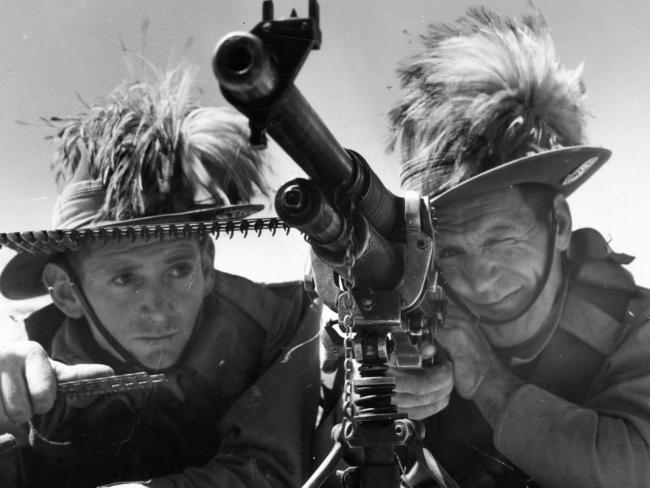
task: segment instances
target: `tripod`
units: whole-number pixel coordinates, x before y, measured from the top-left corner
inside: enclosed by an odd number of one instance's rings
[[[264,147],[268,133],[312,179],[298,178],[286,183],[276,192],[275,209],[285,223],[302,231],[307,237],[316,255],[328,268],[322,273],[331,280],[334,271],[347,282],[342,294],[333,281],[317,292],[327,306],[331,295],[345,330],[345,421],[334,430],[335,448],[305,486],[311,488],[321,485],[348,448],[361,449],[363,461],[342,475],[342,486],[372,488],[400,486],[400,470],[395,457],[395,448],[423,440],[425,429],[398,413],[391,401],[396,379],[385,376],[389,357],[394,357],[399,367],[421,367],[423,363],[415,344],[444,321],[444,302],[441,288],[435,284],[428,289],[424,286],[431,270],[434,245],[431,209],[427,198],[409,191],[402,199],[391,193],[360,155],[342,147],[293,83],[310,50],[321,48],[318,0],[308,0],[309,16],[301,19],[294,10],[288,19],[274,20],[272,0],[263,0],[262,21],[248,33],[233,32],[221,39],[213,56],[213,69],[225,98],[249,119],[252,146]],[[420,302],[431,299],[439,305],[432,316],[418,312]],[[441,487],[449,486],[437,470],[430,469]],[[361,365],[355,373],[353,363]]]
[[[339,318],[346,330],[344,367],[345,377],[343,413],[346,419],[332,428],[332,438],[335,443],[329,454],[302,488],[319,488],[336,468],[337,464],[350,448],[360,452],[359,460],[338,475],[341,488],[394,488],[409,485],[403,473],[396,451],[401,446],[415,446],[417,463],[440,488],[450,488],[458,486],[438,465],[422,444],[425,436],[425,429],[421,422],[408,419],[406,415],[398,413],[391,400],[395,387],[395,378],[386,376],[388,355],[392,353],[397,355],[398,364],[415,360],[408,347],[392,337],[402,337],[403,331],[395,329],[389,318],[389,310],[394,303],[395,292],[356,291],[344,292],[339,299]],[[360,364],[355,378],[352,366],[353,358],[357,358]],[[422,324],[422,317],[411,317],[407,322]],[[438,293],[437,299],[441,300],[440,291],[434,287],[431,292]],[[435,305],[444,306],[442,300]],[[427,333],[420,328],[421,335]],[[437,318],[445,318],[440,314]]]

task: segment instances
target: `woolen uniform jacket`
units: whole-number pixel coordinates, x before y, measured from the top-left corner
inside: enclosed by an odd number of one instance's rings
[[[559,318],[537,354],[530,360],[522,360],[518,351],[497,351],[504,363],[526,383],[513,394],[493,432],[473,404],[454,395],[446,409],[428,420],[426,443],[441,465],[457,479],[461,487],[512,487],[539,486],[546,488],[648,488],[650,484],[650,291],[634,285],[630,275],[617,263],[616,254],[576,257],[568,266],[568,290]],[[599,235],[588,238],[602,239]]]
[[[119,481],[150,480],[145,484],[154,488],[263,487],[294,487],[300,485],[310,467],[310,441],[319,399],[318,357],[317,340],[311,340],[318,332],[320,310],[305,297],[301,284],[263,286],[233,275],[217,272],[214,290],[205,300],[194,334],[183,358],[166,376],[167,380],[149,392],[130,392],[100,397],[88,405],[78,401],[59,401],[50,412],[35,419],[27,459],[28,487],[91,487]],[[46,342],[52,358],[71,364],[91,362],[109,364],[119,374],[134,372],[98,347],[84,321],[64,318],[51,306],[32,315],[27,321],[28,331]]]

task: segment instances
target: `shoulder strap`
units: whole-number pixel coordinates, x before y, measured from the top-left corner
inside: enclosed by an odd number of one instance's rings
[[[639,287],[637,287],[637,291],[634,296],[631,296],[625,316],[625,321],[628,327],[628,330],[637,326],[646,321],[650,321],[650,289]]]
[[[582,228],[572,233],[570,246],[568,252],[569,276],[572,281],[587,286],[606,289],[608,291],[614,291],[634,293],[636,289],[635,283],[631,273],[622,266],[631,262],[634,258],[626,254],[613,252],[602,235],[593,229],[589,228]]]
[[[638,289],[630,272],[622,266],[632,261],[634,257],[621,253],[615,253],[609,246],[602,235],[593,229],[583,227],[572,234],[570,247],[568,251],[568,276],[572,286],[572,292],[582,303],[581,309],[590,308],[596,310],[595,315],[605,314],[598,322],[602,327],[595,328],[579,317],[566,323],[570,331],[604,354],[611,352],[627,334],[628,310],[638,293]]]
[[[589,228],[583,228],[572,233],[570,247],[568,251],[568,275],[571,282],[580,296],[606,313],[616,320],[623,322],[630,298],[636,294],[637,288],[631,273],[622,266],[631,262],[634,258],[622,253],[614,253],[602,235],[593,229]]]

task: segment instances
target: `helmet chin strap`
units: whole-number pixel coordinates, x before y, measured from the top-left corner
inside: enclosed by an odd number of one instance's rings
[[[554,260],[554,255],[556,238],[557,222],[554,209],[549,212],[549,223],[548,227],[549,231],[545,260],[545,266],[542,277],[539,281],[536,287],[532,297],[525,307],[511,316],[503,319],[495,319],[484,316],[472,311],[470,307],[466,304],[445,280],[441,270],[438,271],[441,278],[441,284],[447,295],[459,308],[469,315],[475,318],[477,322],[487,325],[501,325],[515,321],[527,313],[540,296],[546,285],[549,278]]]
[[[99,319],[81,287],[80,282],[75,272],[67,262],[59,264],[68,275],[70,287],[81,306],[87,321],[91,325],[101,334],[104,339],[119,355],[123,359],[130,369],[140,371],[162,373],[166,372],[174,368],[176,364],[167,368],[159,369],[148,368],[123,346],[106,328]],[[185,350],[177,363],[184,357]],[[190,342],[186,345],[186,350]]]

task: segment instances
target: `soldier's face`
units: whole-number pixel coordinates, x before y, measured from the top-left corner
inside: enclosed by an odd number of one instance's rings
[[[77,259],[78,272],[83,290],[101,322],[113,337],[129,352],[150,369],[163,369],[172,365],[178,360],[194,329],[204,296],[208,293],[211,286],[211,259],[195,240],[182,239],[160,242],[110,242],[98,249],[82,251]],[[97,331],[93,330],[93,334],[100,344],[111,351],[111,348]]]
[[[533,209],[526,204],[517,188],[509,188],[488,193],[457,203],[451,203],[440,208],[437,215],[439,220],[437,235],[437,262],[447,282],[471,310],[481,315],[497,320],[512,316],[523,309],[533,299],[538,283],[543,277],[547,257],[548,224],[536,219]]]

